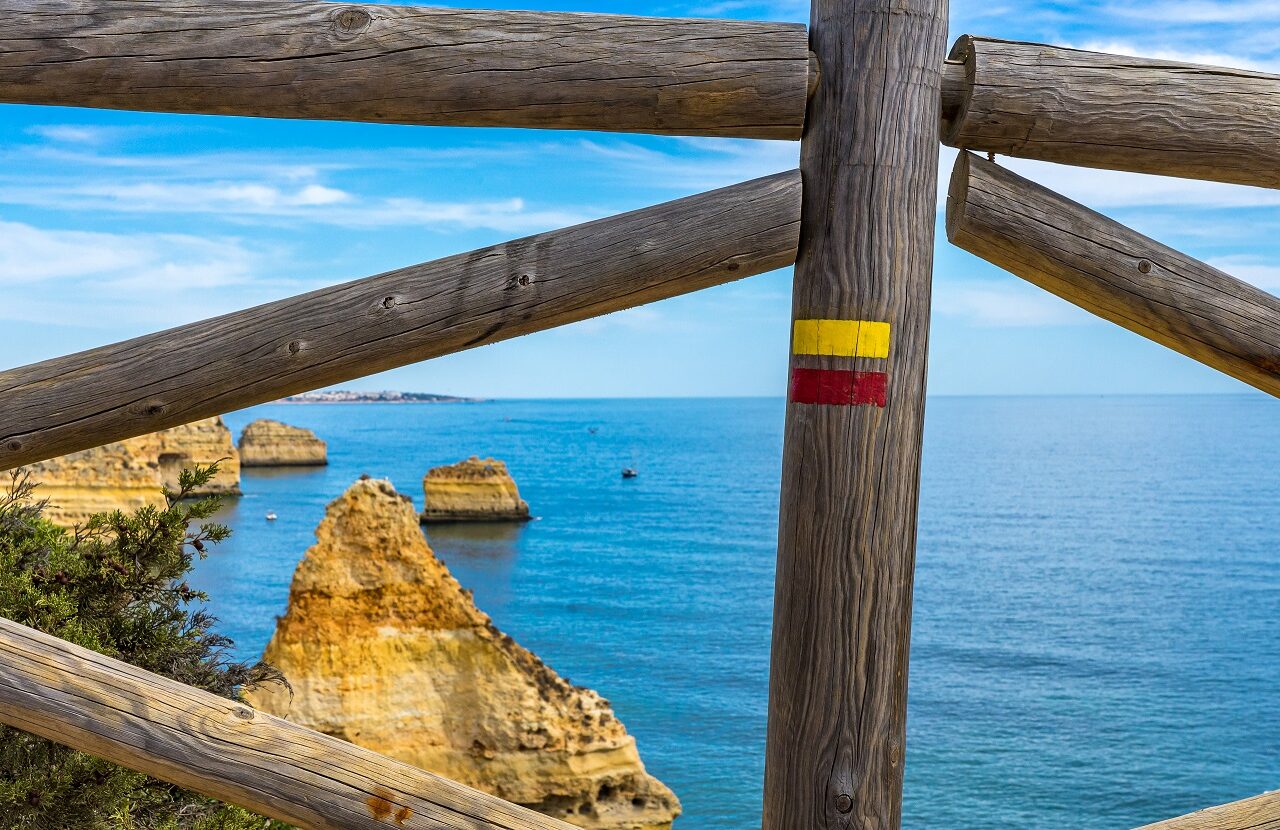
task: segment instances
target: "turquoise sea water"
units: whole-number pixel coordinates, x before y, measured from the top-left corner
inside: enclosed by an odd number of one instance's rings
[[[1280,786],[1280,406],[1260,395],[1210,397],[939,398],[929,401],[912,651],[905,824],[911,830],[1001,827],[1120,830]],[[237,534],[200,565],[197,579],[245,658],[259,655],[284,607],[292,573],[329,501],[363,473],[389,479],[421,505],[421,476],[430,467],[479,453],[503,458],[540,521],[524,526],[431,528],[430,543],[498,625],[568,678],[604,693],[636,738],[648,768],[682,797],[684,830],[745,830],[759,825],[783,401],[751,400],[530,401],[448,405],[263,406],[227,417],[234,432],[255,417],[272,417],[313,429],[329,442],[331,466],[316,471],[245,473],[245,495],[225,513]],[[637,466],[640,478],[622,481],[623,466]]]

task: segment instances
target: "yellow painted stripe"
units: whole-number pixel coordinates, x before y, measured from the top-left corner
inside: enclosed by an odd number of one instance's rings
[[[892,327],[886,322],[843,320],[796,320],[793,337],[793,351],[797,354],[822,355],[844,357],[888,358]]]

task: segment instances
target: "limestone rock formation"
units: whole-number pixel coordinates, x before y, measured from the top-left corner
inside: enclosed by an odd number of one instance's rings
[[[240,495],[238,454],[231,440],[230,432],[220,418],[210,418],[190,424],[40,462],[24,468],[39,487],[36,494],[50,503],[45,515],[56,524],[67,527],[84,524],[93,514],[118,510],[129,512],[147,505],[165,507],[163,487],[176,490],[178,475],[182,469],[220,461],[219,471],[213,480],[193,495]]]
[[[423,522],[483,521],[527,521],[530,517],[528,504],[520,498],[516,484],[502,461],[473,457],[457,464],[434,468],[427,473],[423,482],[425,505],[421,518]]]
[[[36,496],[49,502],[44,516],[56,524],[66,527],[82,525],[94,514],[116,510],[131,511],[147,505],[163,508],[166,504],[162,489],[159,462],[159,439],[154,435],[147,435],[74,453],[28,466],[24,469],[39,486]]]
[[[221,417],[214,417],[155,433],[160,443],[159,464],[162,480],[171,490],[176,489],[178,476],[183,469],[197,465],[206,466],[219,461],[219,469],[213,480],[192,495],[198,496],[215,495],[240,495],[240,460],[230,432]]]
[[[240,462],[243,467],[278,466],[322,466],[327,464],[327,444],[309,430],[292,426],[274,420],[260,419],[251,423],[242,431],[239,443]]]
[[[312,546],[294,574],[287,613],[281,618],[263,657],[287,676],[294,692],[269,686],[250,694],[258,708],[587,828],[642,830],[668,828],[680,809],[674,793],[644,770],[635,744],[604,699],[591,690],[573,686],[493,625],[427,546],[409,498],[398,494],[387,481],[361,480],[329,506]]]

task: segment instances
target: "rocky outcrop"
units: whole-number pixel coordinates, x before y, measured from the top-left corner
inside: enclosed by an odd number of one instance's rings
[[[242,431],[239,443],[240,462],[243,467],[298,466],[322,466],[327,464],[327,444],[309,430],[288,425],[274,420],[260,419],[251,423]]]
[[[240,460],[230,432],[220,417],[214,417],[155,433],[160,443],[158,462],[163,483],[172,490],[176,490],[179,473],[196,465],[207,466],[219,461],[218,472],[208,484],[192,494],[197,496],[218,495],[240,495]]]
[[[520,498],[517,486],[503,462],[491,458],[483,459],[474,456],[457,464],[435,468],[429,471],[423,480],[424,498],[424,510],[421,516],[422,522],[495,521],[527,521],[530,517],[528,504]]]
[[[164,487],[176,490],[178,476],[182,469],[220,461],[218,473],[212,481],[192,495],[240,495],[238,454],[231,441],[230,432],[220,418],[211,418],[191,424],[79,452],[24,467],[38,487],[37,496],[50,502],[44,516],[64,528],[82,525],[94,514],[119,510],[130,512],[144,506],[165,507]]]
[[[162,489],[159,462],[159,441],[153,434],[110,444],[37,463],[24,468],[38,486],[37,497],[48,502],[44,517],[63,527],[82,525],[94,514],[119,510],[129,512],[148,505],[163,508],[166,504]]]
[[[429,549],[411,503],[386,481],[362,480],[329,506],[312,546],[294,574],[287,612],[280,620],[263,658],[284,672],[294,692],[269,686],[250,694],[260,709],[587,828],[667,828],[680,809],[675,794],[645,771],[633,740],[598,693],[572,685],[494,626]]]

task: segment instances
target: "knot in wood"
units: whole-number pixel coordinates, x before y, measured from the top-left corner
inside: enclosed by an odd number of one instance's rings
[[[346,38],[353,37],[365,31],[370,25],[372,21],[372,16],[361,8],[349,7],[335,11],[333,19],[335,32],[339,37]]]
[[[303,344],[299,341],[295,340],[288,343],[287,349],[291,355],[296,355],[302,350]]]
[[[254,714],[252,710],[244,707],[240,707],[235,710],[235,716],[242,720],[248,721],[253,720]]]
[[[851,796],[842,792],[837,797],[835,801],[836,809],[842,814],[848,814],[853,809],[853,800]]]
[[[1143,259],[1138,262],[1138,269],[1141,273],[1146,274],[1151,272],[1153,267],[1152,263],[1149,260]]]
[[[11,452],[17,452],[22,449],[22,445],[20,441],[16,440],[12,440],[6,444],[6,449]]]
[[[522,287],[527,287],[531,285],[533,281],[532,276],[528,274],[522,274],[518,279],[518,284]]]

